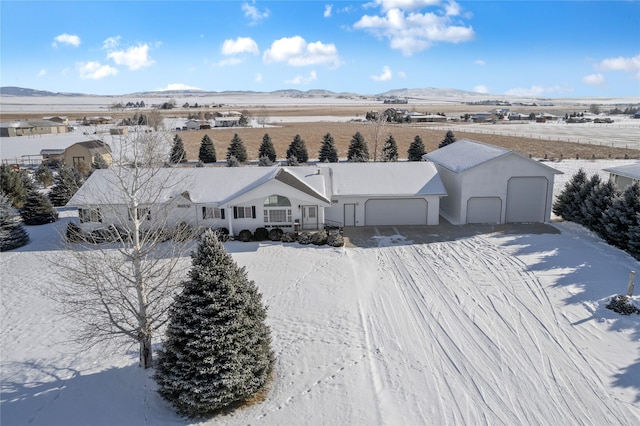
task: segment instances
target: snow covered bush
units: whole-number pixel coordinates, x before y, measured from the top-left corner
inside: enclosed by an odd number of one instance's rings
[[[327,240],[327,244],[333,247],[340,247],[344,246],[344,239],[342,235],[337,233],[332,233],[328,235]]]
[[[252,240],[253,239],[253,235],[251,231],[246,229],[239,231],[238,238],[236,238],[240,241],[244,242],[248,242]]]
[[[307,245],[312,243],[312,234],[309,232],[305,231],[301,233],[300,233],[297,238],[298,242],[299,243],[303,245]]]
[[[220,227],[214,230],[214,231],[219,241],[224,242],[228,241],[229,239],[229,231],[226,227]]]
[[[626,295],[618,295],[613,297],[605,307],[623,315],[640,314],[640,310],[633,302],[631,298]]]
[[[281,241],[284,233],[282,229],[278,228],[274,228],[269,231],[268,237],[270,241]]]
[[[311,235],[311,242],[315,245],[322,245],[326,244],[327,240],[327,233],[324,231],[320,231]]]
[[[158,384],[160,395],[172,404],[181,414],[194,418],[213,415],[226,408],[234,408],[261,391],[269,381],[275,359],[271,346],[270,330],[266,323],[266,308],[254,282],[249,280],[245,268],[237,265],[211,230],[205,232],[196,252],[192,254],[192,267],[189,273],[189,279],[182,284],[182,290],[171,305],[166,333],[166,340],[158,356],[155,378]]]
[[[14,249],[26,245],[29,241],[29,237],[21,222],[20,218],[13,209],[7,197],[3,193],[0,197],[0,251],[5,251]]]
[[[291,232],[287,232],[282,235],[281,241],[287,243],[291,243],[296,242],[296,237],[295,233]]]
[[[269,232],[266,228],[262,227],[260,227],[256,229],[254,233],[254,237],[256,241],[263,241],[268,239],[269,237]]]

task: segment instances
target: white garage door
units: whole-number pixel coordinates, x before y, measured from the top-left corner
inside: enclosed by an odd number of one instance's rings
[[[545,216],[547,197],[547,188],[548,182],[545,177],[516,177],[510,179],[508,183],[506,210],[506,222],[510,223],[525,222],[545,222]]]
[[[365,204],[365,225],[369,226],[376,225],[427,225],[427,201],[423,199],[376,199],[374,200],[368,200]]]
[[[471,197],[467,203],[467,223],[472,224],[491,224],[500,223],[501,217],[502,200],[497,197]]]

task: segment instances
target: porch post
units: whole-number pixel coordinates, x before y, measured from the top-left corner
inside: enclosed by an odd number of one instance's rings
[[[233,209],[231,207],[230,205],[228,209],[227,208],[228,223],[229,235],[232,236],[234,235],[233,230],[233,213],[228,211]]]

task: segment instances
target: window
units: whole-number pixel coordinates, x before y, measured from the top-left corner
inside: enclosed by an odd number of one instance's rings
[[[264,223],[288,223],[292,222],[292,209],[264,209]]]
[[[225,210],[223,209],[211,207],[202,207],[202,218],[205,219],[225,219]]]
[[[92,222],[102,222],[103,218],[101,212],[99,208],[84,208],[86,209],[81,208],[79,211],[79,218],[81,223]]]
[[[256,211],[255,206],[247,207],[241,207],[235,206],[234,209],[234,219],[252,218],[256,218]]]
[[[135,210],[136,216],[135,214],[136,219],[142,219],[151,220],[151,209],[148,207],[140,207],[136,209]],[[133,213],[132,215],[133,210],[129,208],[129,220],[133,220]]]
[[[265,207],[289,207],[292,205],[291,204],[290,200],[286,197],[278,195],[271,195],[265,199],[264,206]]]
[[[74,166],[76,166],[80,164],[80,163],[85,161],[85,160],[84,156],[79,156],[77,157],[73,157],[72,160]]]

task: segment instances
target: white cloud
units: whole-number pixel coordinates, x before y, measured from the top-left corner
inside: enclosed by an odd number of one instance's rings
[[[525,96],[534,97],[545,96],[551,94],[564,93],[568,93],[573,92],[572,88],[565,86],[556,86],[546,87],[535,85],[528,88],[516,88],[510,89],[505,92],[506,95],[515,96]]]
[[[311,71],[308,76],[296,75],[293,79],[285,81],[285,83],[295,85],[307,85],[311,83],[313,81],[317,80],[317,75],[316,71]]]
[[[248,37],[239,37],[234,40],[228,39],[224,41],[222,48],[222,54],[227,55],[234,55],[248,53],[256,55],[260,54],[259,53],[259,49],[257,43],[252,39]]]
[[[475,35],[473,28],[454,24],[452,18],[460,14],[460,8],[455,2],[451,1],[445,5],[444,10],[437,14],[432,12],[424,13],[415,11],[427,6],[439,5],[440,2],[427,1],[391,0],[379,0],[375,3],[382,8],[383,15],[366,15],[354,24],[354,28],[368,31],[376,37],[389,40],[390,46],[394,49],[400,50],[404,55],[409,56],[415,53],[429,48],[435,42],[444,42],[457,43],[472,40]]]
[[[606,58],[596,65],[596,69],[603,71],[620,71],[633,73],[635,78],[640,78],[640,55],[636,55],[635,57],[630,57],[628,58],[624,57]]]
[[[260,83],[263,81],[263,77],[261,73],[257,73],[255,77],[254,81]]]
[[[46,69],[42,69],[38,72],[37,77],[42,77],[46,75],[47,73]]]
[[[372,74],[371,79],[375,81],[387,81],[391,79],[392,77],[392,72],[389,66],[384,66],[383,68],[383,72],[379,75],[373,75]]]
[[[118,74],[118,70],[108,65],[103,65],[99,62],[95,61],[91,61],[86,63],[79,63],[75,65],[82,79],[91,79],[98,80],[110,76],[114,76]]]
[[[112,51],[107,54],[107,57],[113,60],[116,64],[125,66],[132,70],[136,70],[154,65],[155,61],[149,57],[149,47],[146,43],[140,45],[131,47],[125,50]]]
[[[233,57],[221,60],[217,63],[217,66],[221,67],[238,65],[242,63],[243,61],[241,58]]]
[[[337,50],[334,44],[325,44],[319,41],[318,42],[308,43],[300,36],[282,38],[273,42],[270,49],[268,49],[264,52],[263,59],[265,63],[280,62],[285,62],[289,65],[294,66],[304,66],[320,64],[329,64],[333,66],[338,66],[340,62]]]
[[[333,5],[331,4],[327,4],[326,6],[325,4],[325,9],[323,15],[326,19],[327,18],[332,16],[332,11]]]
[[[584,76],[582,80],[585,83],[591,85],[600,86],[605,84],[606,82],[604,76],[601,74],[589,74],[591,75]]]
[[[190,86],[180,83],[171,83],[173,84],[169,84],[164,88],[154,90],[157,91],[171,91],[190,90],[202,90],[201,88]]]
[[[490,91],[488,87],[484,85],[475,85],[473,89],[474,92],[486,94],[490,93]]]
[[[267,8],[263,11],[261,11],[255,6],[255,0],[253,3],[254,5],[247,3],[243,3],[242,8],[245,17],[248,17],[251,21],[250,25],[254,25],[258,23],[263,19],[265,19],[270,16],[270,12]]]
[[[474,61],[475,64],[483,66],[487,64],[486,63],[485,61],[481,59],[478,59]]]
[[[63,44],[70,45],[76,47],[77,47],[81,44],[81,40],[79,36],[64,33],[55,37],[53,43],[52,41],[52,46],[54,47],[58,47],[58,43]]]
[[[122,36],[113,36],[115,37],[110,37],[103,41],[103,49],[110,51],[110,50],[114,50],[119,44],[121,37]]]

